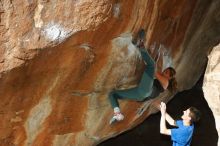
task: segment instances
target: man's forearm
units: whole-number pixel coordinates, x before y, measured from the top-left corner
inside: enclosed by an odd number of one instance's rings
[[[171,135],[171,130],[169,129],[167,129],[166,124],[166,113],[167,115],[166,110],[166,104],[163,102],[162,101],[160,107],[161,111],[161,115],[160,126],[160,133],[163,134],[167,135]]]
[[[160,133],[164,134],[164,132],[167,128],[166,127],[165,115],[162,114],[161,116],[160,125]]]
[[[165,118],[168,123],[173,126],[176,126],[175,120],[167,113],[166,112]]]
[[[167,135],[171,135],[171,130],[169,129],[167,129],[166,124],[166,114],[162,114],[161,116],[160,125],[160,133],[163,134]]]

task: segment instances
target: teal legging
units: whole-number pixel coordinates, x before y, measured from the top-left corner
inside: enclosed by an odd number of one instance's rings
[[[155,67],[155,63],[154,61],[149,54],[143,47],[141,50],[140,48],[141,55],[143,59],[147,64],[147,65],[141,78],[141,80],[137,87],[131,88],[132,89],[121,90],[117,90],[110,92],[109,97],[111,104],[113,108],[118,107],[119,107],[118,99],[129,99],[139,101],[143,101],[143,100],[151,95],[154,78]]]

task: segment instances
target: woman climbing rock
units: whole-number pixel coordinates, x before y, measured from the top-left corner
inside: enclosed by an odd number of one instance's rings
[[[144,46],[144,43],[145,33],[143,29],[138,32],[138,33],[137,37],[132,41],[134,45],[136,45],[138,49],[139,49],[143,60],[146,65],[140,81],[138,85],[135,87],[130,89],[120,90],[116,90],[109,93],[109,97],[111,105],[114,111],[114,114],[110,121],[110,124],[114,123],[112,122],[120,121],[124,119],[124,115],[121,113],[119,105],[118,99],[126,99],[138,101],[143,101],[149,99],[155,98],[156,97],[162,92],[167,89],[173,93],[176,89],[177,84],[175,78],[176,71],[171,67],[166,68],[163,72],[156,72],[155,74],[155,61],[154,61],[146,50]]]

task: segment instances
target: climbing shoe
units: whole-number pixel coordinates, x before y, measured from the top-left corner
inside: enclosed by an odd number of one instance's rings
[[[142,30],[139,30],[136,36],[132,41],[132,43],[138,47],[143,47],[144,45],[145,37],[145,33],[144,29],[140,29]]]
[[[119,112],[115,113],[114,114],[114,115],[109,122],[109,124],[112,124],[118,121],[122,121],[124,118],[123,114],[122,114]]]

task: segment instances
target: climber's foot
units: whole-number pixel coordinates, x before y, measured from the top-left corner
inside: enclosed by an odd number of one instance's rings
[[[114,113],[114,116],[110,119],[109,123],[110,125],[119,121],[122,121],[124,118],[123,113],[122,115],[119,111],[118,113]]]
[[[142,29],[138,31],[137,35],[132,41],[132,43],[138,47],[143,47],[144,45],[145,36],[145,32],[144,29]]]

